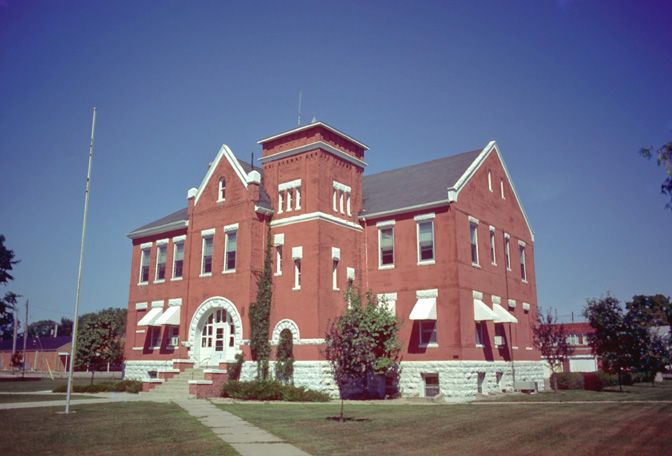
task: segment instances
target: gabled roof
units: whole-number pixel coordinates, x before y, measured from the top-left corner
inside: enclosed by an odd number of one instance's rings
[[[366,176],[363,179],[363,212],[360,216],[369,217],[378,214],[382,215],[400,210],[406,211],[430,205],[434,203],[448,203],[448,188],[454,187],[482,150],[475,150],[459,154],[405,167]]]
[[[71,343],[71,336],[45,337],[33,337],[29,336],[27,340],[26,349],[30,351],[56,350],[66,345]],[[12,338],[7,340],[0,340],[0,351],[11,351],[13,344]],[[18,336],[16,346],[17,351],[23,351],[23,336]]]
[[[133,239],[186,227],[188,224],[188,209],[185,207],[166,216],[135,229],[128,234],[129,238]],[[254,170],[259,172],[262,178],[257,206],[272,211],[272,206],[270,198],[263,185],[263,170],[255,167]],[[237,161],[245,175],[249,174],[253,169],[249,163],[239,160]],[[212,173],[209,172],[204,180],[205,183]],[[214,161],[209,170],[214,168]]]

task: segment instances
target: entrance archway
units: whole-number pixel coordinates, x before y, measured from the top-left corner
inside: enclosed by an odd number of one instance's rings
[[[191,356],[198,366],[218,366],[223,362],[233,362],[242,342],[242,326],[240,316],[234,304],[226,298],[220,297],[212,297],[203,302],[198,308],[192,318],[189,333],[189,340],[191,344]]]

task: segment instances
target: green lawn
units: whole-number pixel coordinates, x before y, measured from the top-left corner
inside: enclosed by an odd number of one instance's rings
[[[602,403],[598,402],[590,404],[558,404],[536,405],[482,404],[440,405],[346,404],[346,414],[354,419],[343,424],[329,418],[338,414],[338,403],[322,404],[226,404],[221,407],[315,455],[382,455],[389,456],[415,454],[520,454],[530,455],[545,454],[580,456],[600,454],[619,455],[644,454],[672,454],[672,404],[642,404]]]
[[[49,378],[44,378],[37,380],[29,380],[21,381],[19,376],[15,381],[0,381],[0,392],[22,392],[45,391],[51,391],[58,386],[67,384],[67,378],[59,378],[52,380]],[[90,384],[90,378],[73,378],[73,384]],[[109,381],[112,379],[94,378],[94,383],[99,383]]]
[[[65,394],[0,394],[0,403],[34,402],[46,401],[65,400],[67,395]],[[97,396],[87,395],[73,394],[70,399],[94,399],[98,398]]]
[[[662,383],[653,386],[649,383],[642,383],[629,386],[623,386],[623,392],[619,392],[619,387],[610,387],[601,392],[581,390],[560,390],[556,392],[551,391],[534,394],[510,394],[487,396],[479,399],[479,402],[497,401],[512,402],[525,401],[525,402],[572,401],[629,401],[672,400],[672,382]]]
[[[143,402],[114,403],[73,407],[76,413],[67,415],[57,414],[62,409],[53,407],[13,410],[0,410],[0,420],[3,424],[0,433],[3,454],[20,455],[108,455],[141,456],[194,455],[236,455],[235,450],[216,437],[213,432],[174,404]]]

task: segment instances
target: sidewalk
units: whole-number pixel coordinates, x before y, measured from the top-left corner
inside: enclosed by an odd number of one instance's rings
[[[141,400],[136,394],[124,393],[95,393],[99,395],[105,394],[105,396],[88,399],[71,399],[70,404],[73,406],[91,404],[97,404],[113,402],[124,402]],[[49,400],[47,401],[19,402],[11,403],[0,403],[0,410],[19,409],[45,407],[65,407],[66,400]],[[41,394],[47,395],[47,393],[26,392],[28,393],[1,393],[6,395],[22,394],[26,395]],[[64,394],[62,393],[48,393],[51,394]]]
[[[217,436],[230,445],[243,456],[262,456],[266,455],[281,456],[310,456],[309,454],[286,442],[264,430],[256,427],[236,416],[220,409],[210,402],[203,399],[191,399],[174,402],[206,426],[212,429]]]

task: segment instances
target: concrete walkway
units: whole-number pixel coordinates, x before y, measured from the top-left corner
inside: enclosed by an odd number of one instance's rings
[[[231,446],[243,456],[263,456],[267,455],[280,456],[311,456],[305,452],[262,429],[256,427],[236,416],[220,409],[210,402],[203,399],[191,399],[174,402],[181,407],[207,427],[211,428],[216,435]]]
[[[92,404],[97,404],[113,402],[125,402],[141,400],[137,394],[125,393],[96,393],[97,397],[89,399],[71,399],[70,404],[72,406]],[[25,402],[0,403],[0,410],[17,409],[48,407],[65,407],[66,400],[52,400]],[[1,393],[6,395],[14,394],[31,395],[40,393],[30,392],[24,393]],[[48,393],[62,395],[65,393]],[[79,395],[85,395],[87,394],[76,393]],[[43,393],[46,397],[46,393]]]

